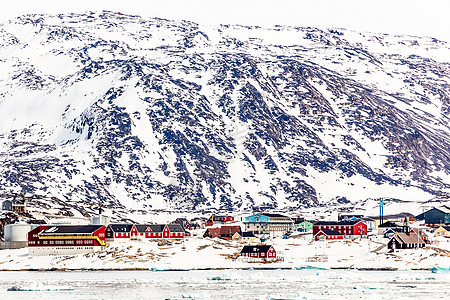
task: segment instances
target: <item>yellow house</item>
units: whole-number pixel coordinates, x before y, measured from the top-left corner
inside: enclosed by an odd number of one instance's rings
[[[232,240],[245,241],[246,241],[250,242],[256,240],[257,237],[251,232],[237,232],[232,236]]]
[[[450,226],[443,226],[439,227],[435,232],[434,235],[436,237],[441,236],[450,237]]]

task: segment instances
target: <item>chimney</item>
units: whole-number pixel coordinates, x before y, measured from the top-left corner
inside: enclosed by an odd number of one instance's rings
[[[405,232],[407,236],[408,234],[409,236],[410,232],[408,224],[408,218],[405,214],[404,217],[405,215],[404,224],[404,232]]]

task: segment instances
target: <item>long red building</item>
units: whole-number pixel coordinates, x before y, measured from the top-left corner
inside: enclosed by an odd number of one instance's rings
[[[28,234],[28,249],[29,255],[73,255],[83,253],[88,253],[102,250],[105,245],[105,226],[101,225],[64,225],[60,226],[44,225],[31,230]]]
[[[183,239],[185,236],[185,231],[183,227],[179,224],[151,224],[147,225],[134,225],[134,227],[131,231],[131,238],[134,239],[144,240],[161,239],[159,240],[165,239],[172,240]]]
[[[313,225],[313,236],[315,240],[319,240],[320,236],[324,235],[323,233],[329,232],[333,231],[338,232],[343,236],[339,238],[337,234],[333,235],[338,239],[347,238],[353,238],[363,236],[367,236],[367,225],[361,221],[357,220],[346,220],[344,221],[335,222],[333,221],[319,221]]]

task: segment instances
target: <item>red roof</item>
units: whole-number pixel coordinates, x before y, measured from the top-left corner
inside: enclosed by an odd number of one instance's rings
[[[222,226],[220,229],[220,235],[224,235],[228,234],[232,235],[237,232],[240,232],[241,230],[240,226]]]

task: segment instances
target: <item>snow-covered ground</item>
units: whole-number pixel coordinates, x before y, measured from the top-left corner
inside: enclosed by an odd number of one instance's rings
[[[393,268],[401,270],[419,269],[423,268],[428,269],[437,266],[450,267],[450,243],[442,237],[439,244],[433,244],[424,249],[412,250],[398,250],[393,253],[388,253],[386,247],[379,247],[387,243],[387,239],[376,237],[369,239],[362,239],[342,241],[312,241],[312,235],[294,235],[288,239],[274,238],[266,243],[273,244],[279,256],[284,257],[283,261],[268,263],[253,263],[245,262],[240,259],[232,259],[246,243],[235,241],[228,241],[217,239],[206,239],[196,235],[183,241],[175,242],[164,245],[153,242],[142,242],[134,241],[127,243],[113,243],[103,251],[91,254],[68,256],[48,256],[38,257],[28,256],[27,248],[15,250],[1,250],[0,255],[0,269],[5,270],[38,269],[154,269],[162,270],[173,269],[258,268],[298,268],[309,266],[324,268],[345,268],[366,269]],[[314,261],[318,258],[326,256],[326,261]]]

